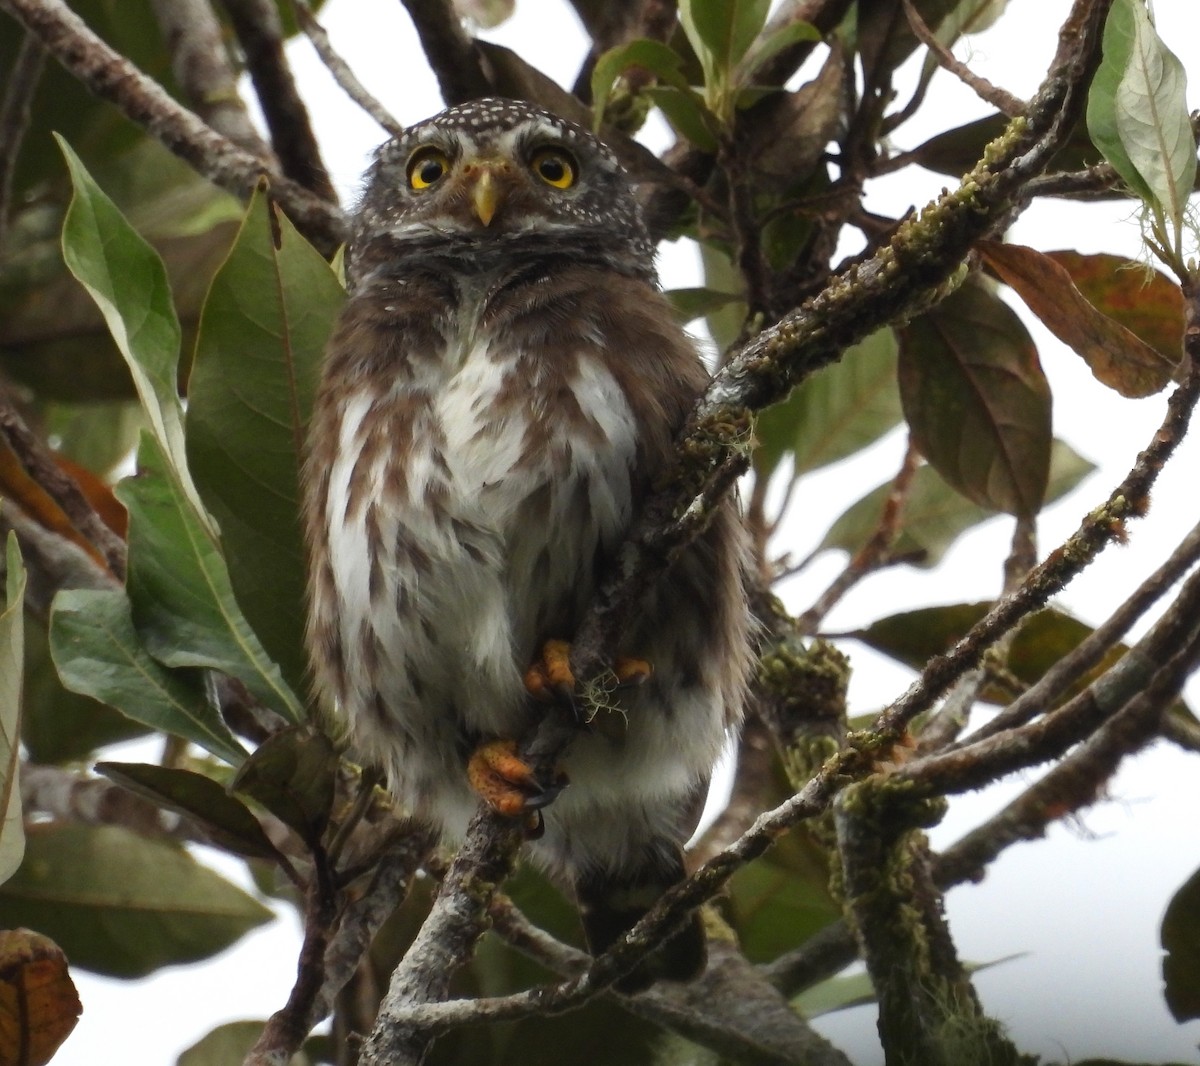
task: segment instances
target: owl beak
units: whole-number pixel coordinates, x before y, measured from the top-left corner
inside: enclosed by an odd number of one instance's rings
[[[504,198],[504,190],[501,184],[497,182],[492,168],[485,165],[479,167],[478,174],[471,187],[471,198],[475,213],[483,226],[489,226]]]

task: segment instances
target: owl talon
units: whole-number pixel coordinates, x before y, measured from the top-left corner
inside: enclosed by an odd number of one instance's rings
[[[526,689],[536,699],[542,702],[557,702],[575,708],[576,680],[570,666],[570,643],[560,640],[548,640],[543,647],[541,659],[532,664],[524,675]],[[616,690],[642,685],[654,673],[651,664],[644,660],[624,656],[616,659],[611,670],[616,678]]]
[[[523,817],[528,819],[528,833],[538,835],[542,832],[540,810],[552,802],[567,784],[565,775],[559,774],[549,783],[539,780],[535,770],[518,754],[516,741],[507,739],[498,739],[481,744],[470,757],[467,768],[468,779],[473,790],[495,810],[506,817]]]

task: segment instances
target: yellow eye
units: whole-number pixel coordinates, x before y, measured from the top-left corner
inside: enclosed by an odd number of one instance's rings
[[[569,189],[576,181],[576,165],[572,157],[565,151],[555,148],[544,148],[537,151],[531,159],[530,167],[545,183],[560,189]]]
[[[427,146],[414,152],[407,163],[407,177],[411,188],[415,190],[423,190],[433,185],[445,175],[449,168],[449,161],[444,152],[437,148]]]

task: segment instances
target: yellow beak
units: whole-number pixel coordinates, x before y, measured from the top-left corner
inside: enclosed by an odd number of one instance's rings
[[[503,198],[502,191],[495,180],[491,169],[485,166],[480,169],[480,173],[473,186],[471,192],[472,202],[477,216],[484,226],[489,226]]]

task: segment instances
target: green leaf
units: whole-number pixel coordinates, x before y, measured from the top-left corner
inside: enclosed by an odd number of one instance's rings
[[[794,832],[782,837],[768,854],[740,869],[730,880],[726,909],[730,922],[747,957],[756,962],[768,961],[778,956],[780,944],[800,944],[841,915],[840,907],[830,894],[828,863],[823,849],[805,832]]]
[[[915,565],[928,568],[936,565],[961,534],[998,513],[972,503],[948,486],[932,466],[922,466],[915,474],[902,510],[898,536],[891,549],[891,554]],[[836,520],[823,539],[818,550],[839,548],[853,554],[863,547],[876,530],[892,487],[890,481],[877,487],[854,504]],[[1095,470],[1095,466],[1061,441],[1056,440],[1052,448],[1050,473],[1046,497],[1047,503],[1064,496]]]
[[[933,657],[946,652],[993,607],[990,601],[916,609],[880,619],[853,635],[877,650],[919,671]],[[1006,667],[1024,685],[1034,685],[1054,665],[1093,632],[1092,628],[1058,608],[1050,607],[1027,618],[1016,633],[1009,650]],[[1074,678],[1055,705],[1059,705],[1080,692],[1116,663],[1129,648],[1124,643],[1115,646],[1091,669]],[[1014,697],[1010,689],[989,683],[981,693],[984,700],[1005,705]],[[1171,707],[1175,713],[1191,713],[1181,699]]]
[[[876,998],[874,987],[868,974],[863,973],[847,976],[837,976],[823,981],[794,997],[790,1001],[803,1018],[810,1019],[852,1007],[874,1002]]]
[[[1196,177],[1196,146],[1186,106],[1186,76],[1182,65],[1157,34],[1143,0],[1115,0],[1105,24],[1102,61],[1089,93],[1088,124],[1093,138],[1122,178],[1142,197],[1161,211],[1173,230],[1172,250],[1180,250],[1182,226],[1189,196]]]
[[[806,379],[786,400],[765,410],[758,419],[755,433],[761,444],[755,455],[756,473],[767,477],[788,453],[793,455],[795,476],[799,476],[854,453],[879,438],[903,419],[896,381],[897,363],[897,340],[891,328],[881,329],[846,351],[839,362]]]
[[[54,939],[75,965],[116,977],[140,977],[169,964],[190,962],[213,956],[273,917],[272,911],[192,858],[184,848],[143,837],[120,827],[41,823],[30,828],[25,861],[15,876],[0,888],[0,909],[9,925],[35,928]]]
[[[117,494],[129,511],[129,592],[138,633],[148,652],[168,667],[210,667],[240,679],[254,696],[295,723],[305,719],[303,707],[263,648],[236,602],[226,565],[213,536],[182,489],[154,438],[144,433],[139,454],[139,473],[118,485]]]
[[[125,788],[159,805],[186,816],[204,828],[216,844],[236,854],[252,858],[276,858],[278,853],[249,808],[215,781],[201,774],[178,768],[146,764],[102,762],[96,764],[95,770]]]
[[[311,726],[284,730],[271,736],[246,760],[230,787],[252,797],[290,826],[311,846],[318,842],[328,822],[335,796],[338,757],[329,739]]]
[[[638,39],[610,49],[600,56],[592,72],[591,83],[594,131],[598,133],[604,121],[605,108],[616,80],[630,67],[642,67],[653,73],[660,82],[683,89],[689,88],[682,71],[683,58],[663,42],[647,39]]]
[[[672,304],[681,324],[685,324],[705,316],[733,302],[741,301],[741,296],[737,294],[722,292],[704,287],[670,289],[665,294]]]
[[[719,124],[707,107],[701,96],[692,89],[682,89],[671,86],[657,86],[643,89],[642,93],[658,106],[676,133],[690,141],[702,151],[715,152],[718,146],[716,131]]]
[[[32,763],[61,764],[85,759],[98,749],[110,744],[146,734],[147,728],[114,708],[85,695],[70,691],[64,686],[51,657],[48,631],[39,625],[25,629],[26,661],[22,724],[22,739]]]
[[[235,765],[242,763],[245,753],[203,694],[198,676],[165,669],[146,652],[134,628],[130,602],[121,590],[65,590],[56,595],[51,614],[50,633],[51,655],[66,688],[105,702],[141,724],[183,737]]]
[[[806,41],[817,41],[821,39],[821,32],[810,23],[800,20],[796,20],[788,23],[764,37],[751,51],[748,58],[748,64],[756,68],[760,67],[785,49],[794,44]]]
[[[24,637],[23,618],[26,575],[15,533],[10,530],[6,544],[6,596],[4,608],[0,615],[0,883],[6,881],[20,867],[25,845],[18,775],[19,771],[20,725],[24,660]]]
[[[177,384],[181,331],[173,305],[165,268],[159,255],[127,222],[108,196],[99,189],[69,145],[59,137],[59,144],[70,171],[75,192],[63,224],[63,254],[68,267],[96,302],[130,370],[151,430],[169,460],[186,492],[208,523],[186,468],[182,407]]]
[[[1034,516],[1042,505],[1047,485],[1051,440],[1051,396],[1033,341],[1015,313],[981,283],[969,281],[934,308],[907,324],[900,332],[899,376],[901,399],[915,445],[951,486],[979,505],[1021,516]]]
[[[1196,871],[1175,894],[1168,905],[1161,924],[1160,941],[1165,953],[1162,964],[1165,1000],[1174,1019],[1179,1023],[1200,1018],[1200,871]]]
[[[1006,132],[1010,119],[1005,114],[994,114],[936,135],[921,145],[913,153],[915,162],[928,169],[956,178],[970,171],[983,156],[988,145]],[[1089,137],[1085,125],[1081,122],[1074,126],[1066,143],[1050,162],[1049,171],[1056,172],[1085,169],[1102,161],[1103,157]]]
[[[220,527],[220,540],[237,602],[251,627],[293,691],[302,691],[306,679],[303,646],[305,559],[299,520],[299,477],[307,426],[324,348],[345,294],[327,263],[261,193],[255,193],[229,256],[215,277],[203,311],[188,393],[187,458],[202,499]]]
[[[708,0],[681,0],[679,5],[681,21],[691,43],[698,53],[707,52],[714,70],[727,80],[730,73],[742,59],[764,27],[770,6],[770,0],[724,0],[716,4]]]

